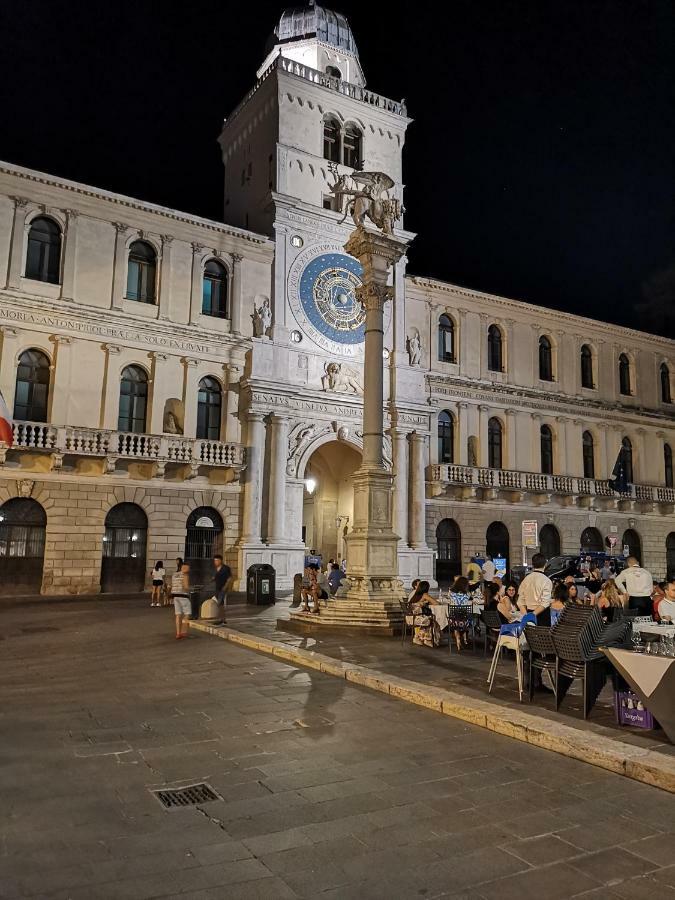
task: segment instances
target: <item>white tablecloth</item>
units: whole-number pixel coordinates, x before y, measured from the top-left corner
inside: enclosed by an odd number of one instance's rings
[[[675,636],[675,626],[671,625],[664,625],[653,622],[651,623],[635,623],[633,627],[636,630],[640,632],[665,636]]]
[[[675,744],[675,705],[673,698],[675,691],[675,658],[646,655],[616,648],[603,648],[604,653],[628,683],[633,691],[658,721],[671,742]]]

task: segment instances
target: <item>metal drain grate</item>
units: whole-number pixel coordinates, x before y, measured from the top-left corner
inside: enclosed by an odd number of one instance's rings
[[[197,805],[223,799],[206,783],[199,783],[181,788],[173,789],[155,790],[151,791],[157,798],[164,809],[170,810],[184,807]]]

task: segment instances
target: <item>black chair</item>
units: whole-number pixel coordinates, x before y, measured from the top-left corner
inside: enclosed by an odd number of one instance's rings
[[[487,657],[488,641],[495,647],[499,637],[501,627],[503,623],[497,610],[484,610],[481,614],[481,618],[486,630],[484,645],[484,657]]]
[[[550,632],[556,655],[555,680],[555,707],[557,712],[574,679],[581,679],[583,692],[583,718],[587,718],[605,683],[609,668],[607,658],[598,650],[593,650],[582,634],[582,628],[575,633],[570,633],[572,629],[562,629],[557,626]]]
[[[557,661],[555,645],[554,645],[550,628],[546,626],[527,625],[524,633],[530,651],[529,656],[529,699],[532,703],[534,696],[534,670],[547,671],[551,674],[551,679],[554,685],[554,693],[558,692],[555,677]]]
[[[402,644],[404,643],[408,634],[408,627],[410,627],[410,633],[414,635],[415,619],[416,617],[410,611],[409,605],[407,600],[399,600],[402,616]],[[412,618],[412,624],[408,624],[407,618]]]
[[[472,606],[462,605],[452,605],[448,607],[448,615],[449,619],[458,622],[465,623],[467,633],[471,630],[472,610]],[[449,624],[448,629],[448,642],[449,652],[452,653],[453,634],[452,633],[454,629]],[[475,649],[475,642],[472,634],[472,649]]]

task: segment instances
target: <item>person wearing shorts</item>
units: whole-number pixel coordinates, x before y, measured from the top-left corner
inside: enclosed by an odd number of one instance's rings
[[[176,635],[176,639],[187,638],[188,623],[191,613],[189,576],[189,564],[183,563],[180,570],[175,573],[172,577],[171,586],[171,590],[175,613]]]

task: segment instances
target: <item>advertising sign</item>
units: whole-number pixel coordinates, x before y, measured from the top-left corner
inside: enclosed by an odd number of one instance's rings
[[[502,557],[493,556],[493,562],[495,566],[496,571],[496,575],[503,579],[506,577],[506,559]]]
[[[536,548],[539,546],[538,531],[538,524],[536,520],[527,520],[522,522],[522,541],[523,547]]]

